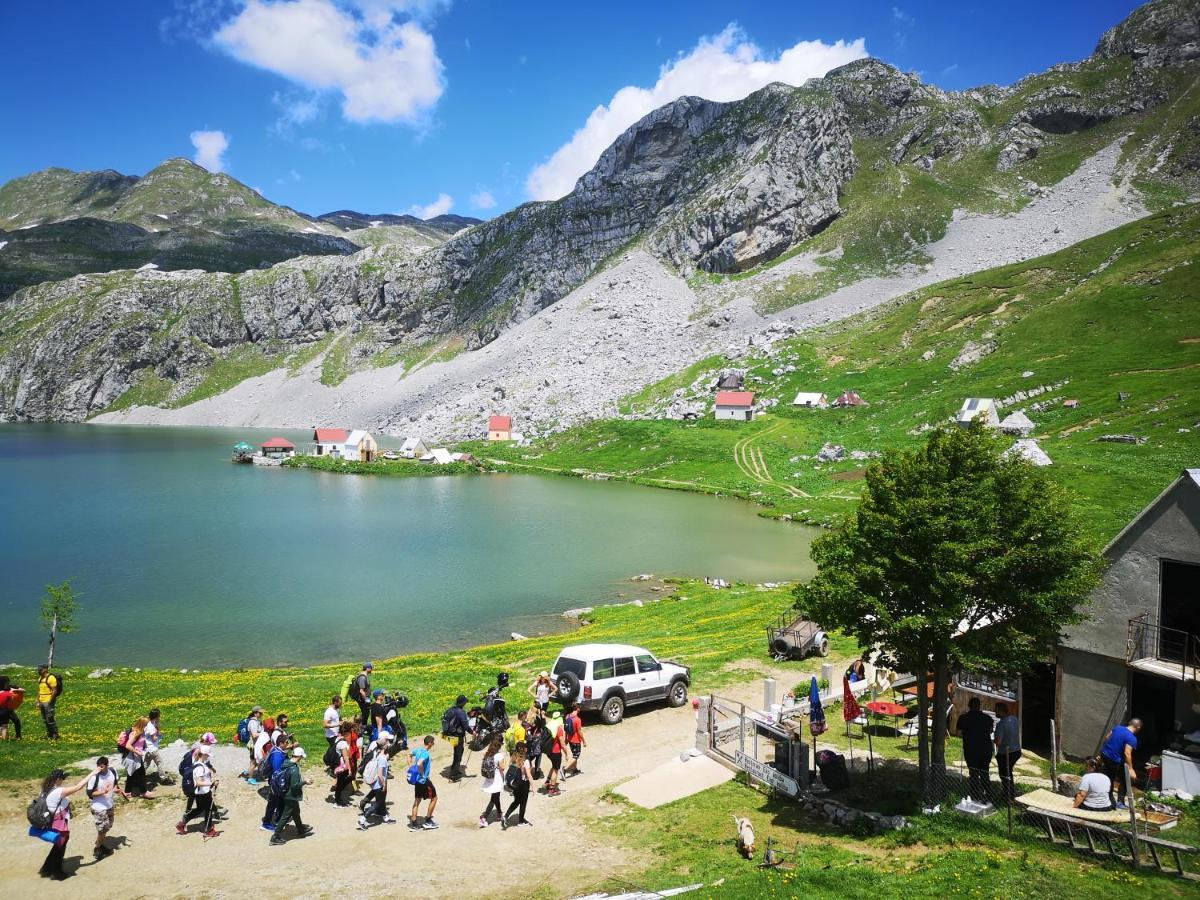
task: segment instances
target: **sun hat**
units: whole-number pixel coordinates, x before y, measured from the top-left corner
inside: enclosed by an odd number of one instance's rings
[[[302,747],[296,746],[292,751],[292,756],[296,758],[305,758],[307,755]]]
[[[204,732],[199,739],[199,743],[205,745],[215,745],[218,741],[215,735],[211,732]]]
[[[547,678],[549,677],[548,672],[543,670],[544,671],[539,672],[539,678]]]
[[[264,711],[262,707],[257,705],[252,708],[251,713],[252,714],[256,713],[260,713]]]
[[[202,744],[197,748],[197,752],[201,755],[206,757],[211,755],[211,749],[207,744]]]
[[[385,729],[380,730],[376,738],[376,742],[389,742],[393,739],[393,735],[391,731],[385,728]]]

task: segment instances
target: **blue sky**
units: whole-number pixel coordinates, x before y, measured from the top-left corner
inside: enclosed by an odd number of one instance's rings
[[[451,212],[487,217],[531,199],[560,196],[615,135],[638,116],[682,92],[729,100],[768,79],[798,80],[866,52],[948,89],[1014,81],[1023,75],[1090,54],[1098,36],[1139,4],[1098,0],[932,3],[694,2],[514,3],[458,0],[61,0],[41,3],[0,2],[0,49],[5,60],[0,99],[6,137],[0,144],[0,182],[47,166],[143,173],[170,156],[189,156],[257,188],[270,199],[315,214],[345,207],[367,212]]]

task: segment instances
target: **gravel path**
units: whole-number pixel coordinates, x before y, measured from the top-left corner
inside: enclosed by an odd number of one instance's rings
[[[752,308],[753,287],[772,283],[808,261],[783,265],[737,284],[745,292],[721,308],[719,328],[706,325],[713,302],[712,292],[699,294],[643,251],[631,251],[549,309],[511,329],[482,349],[425,367],[406,377],[402,366],[357,373],[335,388],[319,384],[319,360],[292,378],[283,369],[246,381],[226,393],[175,411],[141,407],[96,418],[97,422],[142,424],[307,427],[317,424],[365,427],[396,435],[418,435],[429,441],[482,436],[488,413],[513,414],[515,430],[528,433],[617,413],[617,400],[718,350],[745,343],[777,320],[802,329],[840,320],[937,281],[1050,253],[1147,214],[1127,183],[1113,184],[1121,149],[1118,141],[1085,161],[1078,170],[1011,216],[960,216],[950,224],[945,238],[927,247],[932,263],[888,277],[866,279],[774,316],[762,317]]]

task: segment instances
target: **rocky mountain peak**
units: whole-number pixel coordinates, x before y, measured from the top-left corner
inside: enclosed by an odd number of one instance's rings
[[[1175,67],[1200,59],[1200,0],[1154,0],[1135,10],[1124,20],[1104,33],[1097,44],[1093,56],[1099,58],[1132,57],[1138,66],[1150,68]]]

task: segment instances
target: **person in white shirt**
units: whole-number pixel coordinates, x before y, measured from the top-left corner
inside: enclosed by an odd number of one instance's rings
[[[359,830],[367,830],[369,816],[380,816],[383,824],[394,824],[396,820],[387,814],[386,799],[389,765],[388,750],[391,739],[390,731],[384,730],[378,734],[376,742],[378,746],[375,754],[366,765],[362,779],[368,789],[368,793],[361,803],[357,826]]]
[[[214,808],[213,792],[219,781],[209,762],[212,747],[202,743],[195,748],[194,755],[193,779],[195,807],[191,810],[177,823],[176,830],[179,835],[186,835],[186,823],[193,818],[203,816],[203,834],[206,839],[220,836],[213,826]]]
[[[247,721],[247,729],[248,735],[247,746],[249,751],[251,770],[248,774],[252,776],[255,762],[254,757],[254,750],[257,739],[264,728],[262,721],[263,709],[259,706],[254,706]]]
[[[160,711],[157,707],[148,712],[148,721],[143,734],[144,742],[143,765],[148,776],[152,765],[155,769],[156,778],[159,783],[167,784],[172,781],[164,775],[163,764],[159,752],[161,736]]]
[[[255,777],[255,770],[267,754],[266,745],[272,742],[272,736],[276,731],[274,720],[269,717],[262,722],[259,730],[255,736],[251,748],[252,768],[248,774],[247,783],[253,785],[258,783]]]
[[[1102,764],[1098,757],[1093,756],[1086,759],[1086,774],[1082,776],[1073,804],[1074,808],[1079,808],[1089,811],[1109,811],[1114,810],[1111,793],[1112,786],[1111,779],[1100,771]]]
[[[46,804],[52,816],[51,830],[57,834],[54,843],[39,872],[40,876],[57,880],[64,880],[70,876],[62,869],[66,845],[69,840],[70,804],[68,798],[75,793],[84,789],[91,778],[100,771],[96,767],[75,785],[65,786],[66,772],[61,769],[56,769],[49,774],[42,784],[41,794],[46,798]]]
[[[334,744],[338,736],[341,719],[340,714],[340,709],[342,702],[340,695],[333,695],[323,717],[324,735],[330,745]]]
[[[114,852],[103,843],[114,822],[113,794],[117,793],[128,801],[128,795],[119,786],[116,774],[110,767],[108,757],[100,757],[97,761],[97,772],[90,777],[85,790],[90,800],[90,807],[97,833],[93,854],[94,859],[100,860]]]
[[[501,794],[504,787],[504,776],[506,768],[504,764],[504,734],[494,734],[486,750],[481,765],[482,791],[489,796],[489,801],[479,818],[479,827],[484,828],[491,824],[490,814],[494,807],[497,817],[502,817]],[[490,775],[485,774],[490,770]]]

